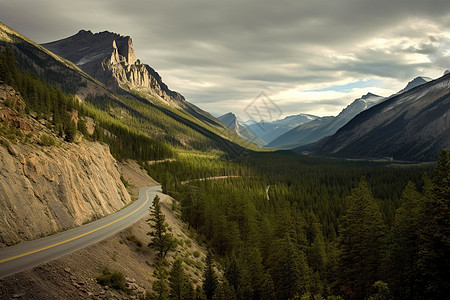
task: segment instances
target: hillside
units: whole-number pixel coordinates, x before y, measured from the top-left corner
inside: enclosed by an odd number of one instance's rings
[[[0,23],[0,49],[6,47],[12,50],[20,72],[29,72],[37,75],[40,79],[53,86],[62,89],[65,93],[73,94],[85,104],[93,106],[103,112],[96,112],[97,116],[102,115],[101,127],[106,130],[111,131],[111,122],[128,131],[133,131],[138,134],[147,136],[146,139],[152,138],[152,143],[160,145],[161,149],[168,146],[185,149],[212,149],[224,152],[224,155],[234,156],[242,152],[247,147],[257,149],[257,147],[231,132],[211,116],[198,110],[186,102],[182,96],[178,97],[179,107],[175,107],[168,102],[163,100],[152,88],[140,90],[112,89],[87,74],[70,61],[60,57],[4,25]],[[116,69],[124,71],[124,57],[117,53],[118,57]],[[111,41],[111,49],[106,47],[105,51],[114,51]],[[113,80],[117,81],[111,72],[107,72]],[[157,86],[161,89],[166,85],[161,84]],[[108,36],[119,37],[116,35],[107,33]],[[127,141],[127,147],[133,146]],[[157,83],[154,73],[153,81]],[[180,95],[174,91],[173,95]],[[109,119],[106,125],[105,118]],[[171,92],[167,88],[167,94]],[[129,156],[126,158],[137,158]]]
[[[213,116],[190,103],[186,101],[182,95],[169,89],[167,85],[163,82],[161,77],[154,69],[147,65],[142,63],[136,57],[131,37],[117,34],[106,31],[94,34],[90,31],[80,30],[77,34],[61,40],[48,43],[41,45],[54,53],[72,62],[88,74],[101,82],[114,91],[118,92],[129,91],[134,91],[150,95],[149,100],[157,103],[161,102],[185,111],[202,121],[213,125],[220,126]]]
[[[0,247],[6,246],[80,225],[91,220],[113,213],[132,201],[120,177],[116,161],[111,155],[107,146],[96,143],[84,141],[78,144],[66,142],[36,120],[20,113],[25,104],[19,94],[12,88],[4,84],[0,84],[0,155],[0,187],[1,195],[0,208],[2,212],[0,223]]]
[[[450,111],[450,74],[414,88],[406,92],[392,96],[383,102],[360,114],[353,119],[332,136],[323,139],[313,146],[312,151],[317,154],[341,157],[378,158],[388,157],[396,160],[425,161],[432,161],[441,149],[450,147],[450,119],[448,115]]]
[[[135,297],[144,297],[146,293],[152,291],[152,284],[155,280],[153,260],[155,260],[155,251],[145,246],[151,241],[148,232],[150,228],[145,217],[143,219],[126,229],[98,243],[40,266],[1,279],[0,288],[0,298],[5,299],[17,298],[26,299],[131,299]],[[172,263],[177,257],[182,256],[188,277],[198,286],[202,283],[201,275],[203,271],[206,253],[205,248],[197,243],[192,237],[194,233],[189,231],[186,224],[179,221],[179,212],[171,209],[172,198],[164,196],[162,200],[163,212],[166,218],[168,225],[179,242],[176,252],[170,253],[167,259]],[[128,184],[128,190],[132,198],[137,197],[139,188],[157,184],[139,165],[131,160],[117,164],[123,178]],[[101,274],[105,267],[111,270],[117,271],[124,275],[124,281],[129,289],[128,293],[114,288],[101,286],[94,279]],[[23,283],[18,285],[17,281]]]

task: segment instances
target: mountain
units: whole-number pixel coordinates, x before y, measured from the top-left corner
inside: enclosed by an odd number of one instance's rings
[[[405,92],[407,91],[418,86],[426,83],[432,80],[432,79],[428,77],[419,76],[415,78],[412,81],[408,82],[407,86],[398,93],[401,93]]]
[[[147,160],[166,158],[166,155],[160,155],[171,147],[182,149],[216,149],[227,155],[234,156],[248,148],[255,149],[259,148],[233,133],[216,119],[208,113],[204,112],[188,102],[179,94],[171,91],[160,81],[160,77],[150,72],[148,79],[155,84],[137,90],[131,85],[135,77],[131,71],[140,68],[150,70],[136,59],[133,67],[128,63],[134,61],[131,39],[114,34],[106,33],[97,35],[118,38],[115,44],[111,38],[111,47],[101,43],[94,47],[94,43],[86,43],[78,51],[82,54],[75,55],[75,51],[69,51],[70,47],[64,47],[64,41],[58,44],[58,51],[65,49],[74,55],[68,58],[74,59],[75,63],[54,53],[3,24],[0,23],[0,50],[11,49],[20,70],[29,72],[42,79],[49,85],[60,89],[64,92],[73,95],[83,104],[89,104],[89,110],[95,108],[102,111],[97,114],[99,129],[105,131],[113,154],[139,155],[145,152],[154,154]],[[120,71],[114,72],[107,68],[130,70],[129,77],[119,85]],[[94,67],[88,67],[99,60],[92,59],[96,50],[101,58],[104,65],[98,65],[100,71],[96,72]],[[96,35],[84,31],[77,34],[81,44],[80,36],[91,37]],[[152,143],[157,151],[142,147],[146,143]],[[81,62],[83,67],[98,79],[85,72],[75,64]],[[112,57],[118,57],[118,63],[111,62]],[[86,51],[88,44],[92,46],[95,50]],[[145,143],[140,145],[140,139],[146,139]],[[74,48],[81,47],[73,44]],[[98,74],[105,74],[104,78]],[[106,47],[103,51],[102,46]]]
[[[244,126],[253,132],[263,140],[266,141],[266,144],[277,138],[277,137],[294,128],[301,124],[309,122],[319,117],[307,114],[299,114],[295,115],[288,116],[283,119],[272,121],[264,121],[264,120],[257,122],[251,120],[241,123]]]
[[[161,77],[154,69],[147,65],[142,63],[136,57],[131,37],[127,36],[122,36],[118,34],[106,31],[94,34],[91,31],[81,30],[76,34],[64,39],[43,44],[44,47],[56,54],[72,62],[85,72],[97,80],[106,85],[106,87],[116,92],[131,91],[147,95],[147,99],[156,103],[161,102],[173,107],[183,110],[200,120],[216,126],[219,125],[213,116],[187,101],[182,95],[169,89],[167,85],[163,82]]]
[[[325,117],[319,118],[311,122],[304,124],[302,124],[280,136],[267,145],[270,147],[285,148],[294,148],[294,147],[307,144],[312,143],[326,136],[334,134],[339,129],[359,113],[375,105],[383,100],[383,97],[370,93],[369,93],[355,100],[343,110],[341,112],[337,117]]]
[[[223,115],[217,118],[220,122],[226,126],[235,133],[240,136],[241,136],[247,140],[260,146],[262,146],[266,144],[266,142],[261,139],[255,134],[244,126],[240,124],[238,120],[236,115],[230,112],[228,113]]]
[[[311,147],[313,153],[327,156],[361,158],[378,158],[389,157],[397,160],[420,161],[433,161],[441,149],[450,147],[450,73],[442,77],[411,89],[403,93],[394,95],[377,105],[359,114],[334,134],[321,140]],[[295,149],[302,152],[302,147]]]

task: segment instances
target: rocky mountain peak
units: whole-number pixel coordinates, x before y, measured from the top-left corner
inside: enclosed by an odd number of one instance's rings
[[[402,93],[414,88],[418,86],[428,82],[432,80],[431,78],[420,76],[419,76],[408,82],[408,83],[406,87],[399,92],[400,93]]]
[[[86,30],[82,30],[70,37],[41,45],[52,52],[74,63],[85,72],[112,90],[121,93],[124,91],[129,92],[138,92],[148,96],[149,101],[165,102],[166,104],[179,109],[184,110],[195,117],[214,125],[218,125],[217,121],[208,113],[190,103],[180,94],[171,90],[163,81],[160,75],[152,68],[148,65],[142,64],[136,56],[131,37],[107,31],[96,33]]]
[[[43,46],[55,53],[73,62],[84,71],[110,88],[116,90],[137,90],[158,96],[167,102],[176,106],[182,106],[183,97],[179,94],[168,89],[157,72],[147,65],[140,63],[136,56],[131,37],[107,31],[97,33],[93,33],[88,30],[80,30],[77,34],[62,40],[44,44]]]
[[[367,94],[361,97],[362,99],[366,100],[370,98],[377,97],[381,97],[377,95],[369,92]]]

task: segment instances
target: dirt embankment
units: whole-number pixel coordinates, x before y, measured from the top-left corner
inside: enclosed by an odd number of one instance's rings
[[[131,199],[121,179],[116,161],[111,155],[107,146],[90,142],[83,142],[79,144],[62,145],[58,147],[34,147],[30,145],[12,144],[6,147],[0,145],[0,245],[5,246],[80,225],[86,222],[112,213],[124,207]]]
[[[10,299],[14,297],[20,299],[136,299],[147,291],[151,291],[154,278],[152,265],[155,259],[155,252],[147,246],[151,239],[147,234],[150,228],[145,217],[138,222],[126,229],[98,243],[38,267],[0,279],[0,299]],[[193,237],[193,233],[189,232],[186,225],[179,220],[179,209],[172,210],[172,198],[166,195],[160,194],[161,198],[162,210],[172,233],[179,242],[176,251],[169,253],[167,260],[172,263],[177,257],[183,260],[186,274],[195,285],[200,285],[203,272],[206,253],[205,248],[200,246]],[[128,190],[133,198],[138,196],[138,190],[143,187],[157,184],[135,161],[117,163],[122,176],[128,184]],[[119,271],[125,275],[130,294],[110,288],[106,288],[98,284],[95,280],[96,276],[100,275],[104,267]]]

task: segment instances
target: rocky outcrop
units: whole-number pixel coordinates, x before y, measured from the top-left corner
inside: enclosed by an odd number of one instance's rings
[[[86,222],[115,212],[131,201],[130,197],[121,181],[116,161],[111,155],[107,146],[91,142],[86,142],[78,145],[74,144],[51,147],[37,148],[26,145],[19,144],[0,147],[0,245],[4,246],[18,242],[72,227],[81,225]]]
[[[142,63],[136,57],[133,46],[132,39],[128,36],[122,36],[118,34],[106,31],[94,34],[90,31],[82,30],[76,34],[68,38],[53,42],[43,44],[44,47],[56,54],[74,63],[81,69],[94,78],[101,82],[114,91],[120,93],[136,92],[158,105],[164,103],[170,106],[185,111],[200,120],[216,126],[221,126],[213,116],[185,100],[183,96],[177,92],[170,90],[161,77],[154,69],[147,65]],[[81,94],[79,90],[77,94]]]
[[[110,153],[108,146],[92,142],[66,143],[40,122],[24,113],[25,104],[21,96],[10,86],[0,83],[0,247],[7,246],[15,243],[80,225],[88,221],[113,213],[129,203],[131,199],[121,179],[117,163]],[[41,147],[43,136],[52,140],[56,146]],[[73,112],[72,117],[78,119],[77,113]]]
[[[75,35],[62,40],[44,44],[43,46],[55,53],[73,62],[84,71],[116,91],[120,89],[142,91],[159,97],[171,104],[180,106],[180,102],[185,101],[184,97],[178,93],[170,90],[163,82],[159,74],[153,69],[147,65],[141,63],[136,57],[131,37],[117,34],[106,31],[94,34],[90,31],[82,30]]]

